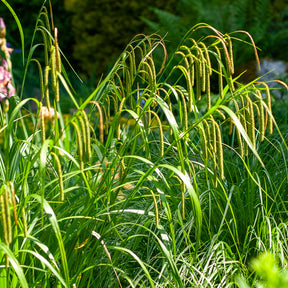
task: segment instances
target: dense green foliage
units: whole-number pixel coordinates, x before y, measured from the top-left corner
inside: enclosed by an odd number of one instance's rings
[[[287,46],[288,20],[288,6],[286,1],[273,1],[269,0],[261,1],[252,1],[248,0],[234,1],[224,1],[186,0],[181,0],[177,6],[176,11],[169,12],[164,10],[154,9],[155,14],[158,16],[158,21],[152,22],[148,19],[143,19],[153,31],[160,31],[161,35],[167,35],[167,39],[172,43],[171,47],[172,52],[186,32],[192,25],[203,22],[208,23],[223,33],[232,31],[241,30],[249,31],[253,38],[257,46],[261,48],[260,57],[270,57],[288,61],[287,54],[283,48]],[[238,55],[235,60],[237,66],[250,60],[253,56],[249,47],[235,45],[234,52]]]
[[[60,50],[57,32],[46,22],[37,21],[36,32],[28,57],[25,61],[25,73],[19,94],[6,99],[10,107],[2,105],[0,112],[0,203],[1,213],[0,236],[0,287],[245,287],[286,283],[287,247],[288,220],[287,199],[287,144],[273,116],[273,92],[260,78],[244,85],[238,82],[234,74],[234,33],[223,34],[208,24],[198,24],[192,27],[167,62],[166,43],[157,35],[138,35],[128,44],[107,75],[91,93],[80,99],[75,79],[70,82],[65,69],[66,64]],[[33,97],[22,99],[27,81],[31,76],[39,82],[40,100]],[[69,97],[75,114],[67,115],[63,114],[63,97]],[[236,35],[247,38],[258,62],[257,52],[248,32]],[[34,102],[37,110],[33,113],[25,108],[28,102]],[[210,83],[212,76],[216,78],[218,85],[212,89]],[[45,54],[43,62],[38,61],[39,49]],[[40,19],[45,19],[46,11],[43,6]],[[271,266],[275,274],[266,274]],[[271,253],[255,258],[267,250]],[[39,37],[44,45],[37,45]],[[19,24],[20,35],[24,35]]]
[[[25,46],[26,52],[30,49],[30,45],[34,30],[35,26],[35,19],[37,19],[41,6],[44,1],[40,0],[33,0],[29,1],[21,0],[13,0],[8,2],[15,11],[21,22],[25,36]],[[70,55],[72,52],[72,46],[74,43],[74,38],[72,33],[71,24],[71,14],[65,10],[62,0],[51,0],[53,7],[53,13],[55,20],[53,24],[61,31],[61,37],[59,40],[62,48],[66,55]],[[9,37],[9,41],[13,48],[21,48],[21,43],[18,28],[10,12],[6,9],[4,5],[1,0],[0,5],[0,15],[9,25],[9,31],[7,31]],[[50,10],[49,4],[46,9]]]
[[[140,18],[141,16],[153,20],[157,19],[149,9],[150,5],[167,11],[173,11],[177,1],[173,0],[161,0],[155,1],[151,0],[141,1],[134,0],[112,1],[108,0],[100,1],[87,0],[81,1],[72,1],[66,0],[66,7],[73,11],[72,26],[75,42],[73,46],[73,55],[79,64],[81,69],[86,72],[100,76],[108,71],[119,56],[125,47],[136,34],[148,32]]]

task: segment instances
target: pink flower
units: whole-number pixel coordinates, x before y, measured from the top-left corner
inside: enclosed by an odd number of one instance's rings
[[[54,120],[55,114],[54,108],[50,107],[50,109],[47,108],[49,107],[43,106],[42,105],[42,110],[40,112],[39,117],[40,119],[42,113],[44,117],[44,119],[53,120]],[[57,115],[58,120],[60,117],[59,113],[57,112],[56,111]]]
[[[6,28],[3,18],[0,18],[0,38],[5,38],[6,34]]]
[[[12,84],[11,81],[11,73],[5,70],[4,67],[0,66],[0,101],[1,101],[6,98],[9,97],[13,96],[15,93],[15,89]]]

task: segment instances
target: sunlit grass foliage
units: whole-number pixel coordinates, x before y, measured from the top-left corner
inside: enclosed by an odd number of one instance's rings
[[[172,59],[167,59],[165,41],[158,35],[137,35],[127,46],[108,75],[101,80],[91,95],[80,95],[69,80],[66,70],[70,68],[59,46],[57,28],[50,24],[47,8],[43,5],[36,23],[35,35],[42,35],[42,43],[32,42],[25,61],[25,73],[19,94],[9,98],[9,109],[1,109],[0,183],[1,227],[0,257],[0,287],[236,287],[251,284],[257,280],[257,276],[247,268],[252,258],[269,249],[279,260],[281,269],[286,267],[287,251],[287,161],[287,146],[273,117],[270,91],[268,85],[259,79],[243,86],[234,75],[233,41],[242,36],[250,44],[258,61],[257,50],[249,33],[244,31],[223,34],[207,24],[202,23],[192,27],[178,47]],[[31,67],[37,67],[41,99],[22,97]],[[70,97],[73,113],[67,116],[61,112],[61,97]],[[44,51],[44,64],[35,57],[37,50]],[[37,110],[32,112],[26,106],[32,102],[36,103]],[[155,65],[155,57],[162,57],[162,66]],[[203,30],[209,31],[209,36],[197,37]],[[21,23],[15,15],[23,41]],[[6,1],[2,1],[9,8],[13,10]]]

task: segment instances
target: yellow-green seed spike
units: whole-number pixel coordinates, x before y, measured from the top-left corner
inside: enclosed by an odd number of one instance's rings
[[[220,115],[223,120],[226,120],[226,117],[224,113],[219,109],[216,110],[219,115]]]
[[[257,118],[259,123],[259,130],[258,128],[259,136],[259,140],[262,142],[264,139],[264,135],[265,119],[261,117],[264,117],[264,107],[262,106],[263,111],[261,112],[261,101],[256,101],[258,102],[253,102],[253,106],[256,110],[257,114]],[[263,125],[262,127],[262,120],[264,120]],[[256,128],[256,122],[255,124],[255,130]],[[255,118],[254,121],[255,123]],[[262,113],[263,112],[263,115]]]
[[[83,109],[82,111],[82,115],[85,127],[86,141],[86,149],[88,161],[90,159],[92,155],[91,148],[90,130],[90,125],[87,114],[86,113]]]
[[[221,54],[220,50],[216,45],[215,48],[217,55],[219,59],[217,59],[218,67],[218,78],[219,94],[220,98],[223,99],[223,82],[222,69]]]
[[[99,115],[99,138],[101,143],[104,143],[104,130],[103,115],[102,110],[98,102],[96,101],[91,101],[88,103],[94,104],[96,107],[98,111]],[[106,126],[109,124],[105,125]],[[121,107],[121,104],[120,105]],[[120,110],[120,107],[119,108]]]
[[[264,84],[266,95],[266,102],[268,110],[267,113],[268,131],[270,135],[271,134],[273,133],[273,120],[272,111],[271,96],[269,86],[268,87],[267,83],[262,82],[263,86]]]
[[[79,115],[78,113],[78,115],[77,119],[80,126],[81,140],[82,138],[83,147],[82,145],[83,151],[83,161],[86,157],[87,152],[86,148],[87,150],[87,138],[84,120],[83,121],[81,110]]]
[[[227,69],[226,70],[228,74],[227,76],[228,78],[228,83],[230,87],[231,91],[234,91],[235,89],[233,80],[232,75],[234,71],[232,63],[230,57],[229,52],[227,48],[227,41],[225,41],[225,39],[221,37],[213,35],[209,35],[207,38],[213,37],[211,38],[217,38],[221,42],[223,50],[225,55],[226,65]]]
[[[164,143],[163,130],[161,121],[159,117],[155,111],[151,110],[151,112],[154,116],[157,122],[159,130],[159,134],[160,150],[160,156],[163,157],[164,155]]]
[[[54,158],[56,162],[58,175],[59,183],[60,199],[60,201],[64,202],[64,188],[63,177],[61,164],[58,155],[53,152],[51,152],[51,154]]]
[[[206,83],[207,83],[206,81],[207,71],[205,63],[206,62],[205,59],[202,59],[201,64],[202,74],[201,72],[202,76],[202,80],[201,78],[202,86],[202,92],[206,92]]]
[[[0,201],[2,223],[3,229],[2,227],[3,232],[3,236],[5,244],[8,246],[9,244],[8,235],[7,220],[7,213],[5,203],[6,192],[4,192],[4,184],[1,188]]]
[[[207,103],[207,111],[209,111],[211,107],[211,97],[210,82],[210,76],[209,71],[210,70],[206,69],[207,73],[206,78],[206,87]]]
[[[213,152],[212,154],[216,153],[217,149],[217,136],[216,127],[217,123],[213,117],[212,115],[210,116],[212,127],[212,134],[211,132],[212,136],[211,134],[212,142]]]
[[[184,76],[186,80],[187,85],[188,99],[188,108],[189,112],[192,112],[193,108],[193,86],[190,78],[189,71],[183,66],[181,65],[175,66],[180,69]]]
[[[7,189],[6,185],[1,186],[0,195],[0,204],[2,219],[2,227],[4,242],[8,247],[12,241],[12,228],[10,215],[9,204],[9,198],[7,194]],[[5,255],[5,267],[8,268],[9,264],[9,260],[7,255]]]
[[[13,210],[14,222],[17,227],[18,224],[17,207],[16,200],[15,190],[14,183],[12,181],[8,181],[11,193],[12,202],[13,206]]]
[[[217,177],[217,136],[218,138],[216,127],[218,125],[213,116],[212,115],[210,116],[212,128],[211,139],[212,137],[212,143],[211,148],[212,146],[212,152],[213,170],[213,177],[214,185],[216,188],[218,184]]]
[[[55,96],[55,101],[58,102],[60,101],[59,86],[58,74],[57,65],[57,58],[56,54],[57,54],[56,48],[53,44],[51,47],[50,54],[50,59],[51,73],[52,85]]]
[[[255,118],[254,114],[253,103],[249,96],[247,96],[247,100],[248,108],[249,111],[247,119],[248,123],[248,134],[253,146],[254,148],[256,144],[255,137]]]
[[[232,100],[234,104],[236,111],[235,110],[236,116],[238,114],[239,110],[239,106],[237,101],[233,98],[232,99]]]
[[[56,65],[56,71],[59,73],[61,73],[61,57],[58,41],[58,31],[57,27],[55,27],[54,32],[55,48]]]
[[[251,102],[253,103],[253,107],[255,108],[257,113],[258,119],[260,118],[260,110],[258,104],[257,106],[258,101],[257,103],[255,102]]]
[[[57,76],[55,89],[54,94],[55,92],[55,100],[56,102],[60,102],[60,96],[59,85],[59,81]]]
[[[50,112],[50,107],[51,107],[50,103],[49,92],[49,75],[50,67],[48,66],[46,66],[44,72],[44,92],[45,102],[48,109]]]
[[[203,151],[204,159],[208,159],[208,143],[206,135],[204,128],[200,125],[198,125],[198,127],[201,133],[202,139],[202,143]]]
[[[77,139],[78,147],[79,158],[80,166],[80,170],[83,170],[84,168],[83,155],[83,151],[82,134],[81,135],[80,130],[77,124],[74,121],[72,122],[71,123],[75,130]]]
[[[196,72],[195,70],[196,76],[196,98],[198,101],[201,100],[201,65],[198,60],[197,62],[196,60]]]
[[[195,64],[194,60],[190,67],[189,71],[190,71],[191,86],[192,87],[194,87],[195,83],[195,66],[194,62]]]
[[[256,90],[256,92],[259,97],[259,103],[258,101],[259,109],[259,129],[260,137],[259,137],[261,142],[263,142],[265,138],[265,122],[264,107],[263,102],[262,95],[260,91],[261,90]]]
[[[150,65],[152,72],[152,84],[153,86],[151,87],[157,87],[157,79],[155,64],[152,58],[153,57],[148,57],[149,63],[150,61]]]
[[[60,99],[59,84],[58,73],[61,73],[61,57],[58,42],[58,30],[56,27],[54,30],[54,42],[55,46],[52,45],[51,48],[51,52],[50,56],[51,60],[51,66],[52,74],[51,72],[53,90],[55,95],[55,101],[58,102],[60,101]]]
[[[228,43],[229,55],[231,63],[231,68],[230,66],[231,72],[232,76],[234,73],[234,62],[233,51],[233,47],[231,37],[229,35],[225,35],[227,36]]]
[[[207,120],[205,119],[203,119],[203,121],[205,132],[207,140],[208,148],[209,150],[210,146],[211,138],[210,127]],[[209,154],[208,157],[210,156]]]
[[[208,49],[206,45],[202,42],[200,42],[199,45],[201,45],[203,49],[205,58],[208,71],[208,74],[211,76],[213,72],[210,58]]]
[[[217,154],[218,162],[219,174],[221,179],[224,179],[225,175],[224,174],[224,164],[223,153],[222,138],[221,131],[219,126],[216,122],[215,128],[216,126],[217,140]]]
[[[50,51],[50,62],[51,72],[52,86],[55,87],[56,85],[57,72],[56,67],[56,54],[55,47],[56,46],[52,45]]]

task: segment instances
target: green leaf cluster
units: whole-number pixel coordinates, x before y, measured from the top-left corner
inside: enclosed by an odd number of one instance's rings
[[[66,60],[59,45],[59,34],[47,20],[48,10],[43,6],[39,15],[28,55],[25,61],[25,74],[18,94],[8,99],[10,104],[0,111],[0,287],[135,287],[240,287],[246,280],[253,284],[262,279],[279,284],[275,279],[287,263],[288,251],[287,239],[288,227],[287,188],[287,145],[273,116],[271,95],[268,85],[257,80],[242,85],[235,76],[233,46],[238,37],[243,37],[251,44],[258,62],[257,50],[248,32],[223,34],[208,24],[200,23],[192,27],[180,42],[172,58],[167,61],[166,42],[158,35],[137,35],[130,41],[105,78],[81,101],[74,81],[70,81],[65,68]],[[268,250],[279,260],[279,267],[266,277],[270,265],[253,265],[257,274],[247,268],[252,258]],[[37,72],[32,75],[40,89],[41,99],[21,99],[33,66]],[[73,113],[66,115],[61,110],[65,95],[71,99]],[[214,74],[218,84],[215,94],[211,92],[211,78]],[[35,102],[36,111],[32,112],[25,108],[28,102]],[[44,64],[37,59],[39,50],[44,52]],[[23,39],[23,30],[19,18],[15,17]],[[243,275],[245,281],[239,282],[236,275]],[[161,54],[161,65],[155,65]]]
[[[255,42],[256,46],[260,47],[260,57],[272,57],[283,60],[288,60],[287,54],[283,48],[287,46],[287,42],[288,22],[288,6],[286,1],[270,1],[272,0],[256,1],[245,0],[235,1],[217,0],[208,2],[204,0],[180,0],[175,10],[171,13],[155,7],[154,12],[157,16],[158,20],[153,22],[149,19],[143,19],[153,31],[161,31],[161,35],[167,34],[167,38],[171,43],[171,50],[173,50],[186,32],[191,26],[201,22],[207,23],[224,33],[231,31],[242,30],[248,31],[252,36]],[[234,51],[238,56],[235,60],[237,66],[252,59],[254,55],[246,48],[235,44]]]
[[[73,12],[72,21],[72,28],[74,35],[75,42],[73,46],[73,55],[80,67],[84,72],[98,76],[106,73],[110,69],[112,64],[119,56],[125,47],[136,34],[147,33],[147,29],[139,17],[145,17],[152,20],[156,18],[151,12],[149,6],[155,6],[166,11],[173,11],[176,5],[177,1],[173,0],[163,0],[155,1],[151,0],[143,1],[132,0],[114,1],[105,0],[101,1],[86,0],[80,1],[72,1],[66,0],[65,6]]]

